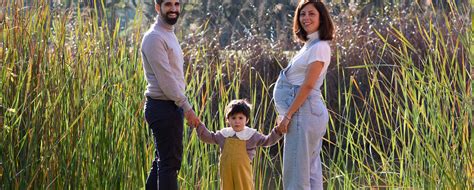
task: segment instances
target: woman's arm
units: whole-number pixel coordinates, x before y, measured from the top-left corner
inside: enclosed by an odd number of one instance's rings
[[[311,91],[314,87],[316,83],[316,82],[319,77],[324,66],[324,63],[321,61],[315,61],[308,66],[308,69],[306,74],[305,79],[298,92],[292,104],[289,108],[287,113],[283,118],[283,119],[279,124],[279,128],[280,126],[282,133],[286,133],[288,129],[288,125],[293,115],[300,107],[308,97]]]

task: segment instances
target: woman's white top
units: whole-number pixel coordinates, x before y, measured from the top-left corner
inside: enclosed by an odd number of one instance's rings
[[[307,71],[308,66],[312,63],[316,61],[320,61],[324,63],[324,65],[313,89],[319,89],[323,82],[331,57],[331,53],[330,46],[328,41],[320,41],[310,47],[306,47],[314,40],[319,40],[319,33],[318,31],[308,35],[308,40],[302,48],[293,58],[290,63],[289,70],[285,72],[289,82],[295,85],[302,85],[305,79]]]

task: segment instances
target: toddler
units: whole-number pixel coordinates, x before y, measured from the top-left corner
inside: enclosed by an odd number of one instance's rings
[[[219,164],[220,180],[221,189],[227,190],[232,189],[242,189],[247,190],[254,189],[253,180],[253,175],[251,161],[255,155],[256,151],[256,147],[263,146],[270,146],[276,143],[282,138],[282,134],[278,128],[274,128],[269,135],[264,135],[260,133],[255,129],[246,126],[249,120],[251,105],[245,100],[240,99],[236,100],[233,100],[227,105],[225,110],[226,114],[226,120],[229,126],[214,133],[209,131],[203,124],[200,125],[196,128],[197,134],[200,140],[206,143],[213,144],[218,144],[220,148],[220,160]]]

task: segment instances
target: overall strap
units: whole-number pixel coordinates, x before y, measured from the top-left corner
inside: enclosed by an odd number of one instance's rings
[[[320,39],[316,39],[312,41],[308,44],[307,49],[308,49],[314,45],[318,42],[320,41]]]

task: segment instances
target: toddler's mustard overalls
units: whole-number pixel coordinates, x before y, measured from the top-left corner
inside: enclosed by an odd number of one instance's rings
[[[229,138],[231,137],[225,139],[223,150],[220,159],[220,185],[222,190],[254,190],[253,181],[253,175],[252,171],[251,162],[247,153],[246,146],[246,141],[235,138]]]

